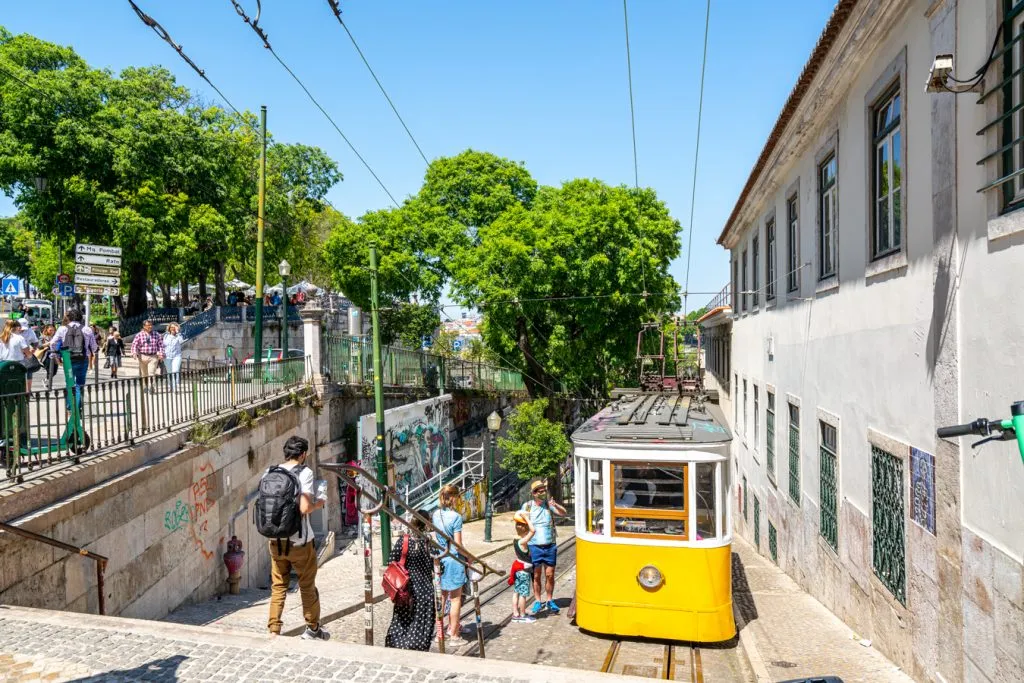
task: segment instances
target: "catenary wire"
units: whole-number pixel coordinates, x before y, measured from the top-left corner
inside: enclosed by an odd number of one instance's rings
[[[631,118],[632,144],[634,167],[634,191],[639,194],[638,169],[638,160],[636,134],[634,98],[633,91],[628,18],[627,0],[623,0],[623,11],[627,67],[628,87]],[[640,234],[640,245],[641,253],[640,257],[643,288],[645,293],[647,292],[646,273],[646,250],[638,207],[637,221]]]
[[[692,253],[692,242],[694,230],[694,215],[699,155],[703,101],[709,30],[711,0],[707,0],[704,42],[699,95],[699,100],[692,186],[687,254],[687,263],[683,295],[683,311],[684,315],[688,312],[687,308],[690,268]]]
[[[380,80],[374,71],[350,30],[342,18],[338,0],[327,0],[340,25],[345,31],[364,64],[397,118],[423,160],[425,164],[429,164],[427,157],[406,123],[398,111],[396,106],[391,98],[386,91]]]

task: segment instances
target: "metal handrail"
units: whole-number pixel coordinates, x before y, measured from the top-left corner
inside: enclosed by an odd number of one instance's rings
[[[465,458],[453,463],[428,479],[412,488],[407,488],[405,492],[405,497],[406,501],[411,501],[418,492],[429,486],[428,490],[432,490],[432,484],[438,484],[443,485],[445,476],[457,468],[463,468],[461,478],[468,477],[475,473],[479,473],[480,478],[483,478],[484,463],[483,450],[483,446],[478,449],[474,449],[470,454],[471,457],[477,453],[481,454],[479,460],[473,460]],[[454,481],[461,477],[453,477],[450,481]]]
[[[479,581],[488,575],[502,573],[473,554],[403,500],[394,489],[382,483],[372,474],[360,466],[338,463],[321,464],[320,468],[337,476],[370,502],[370,507],[359,509],[362,519],[361,536],[364,552],[364,634],[365,644],[373,646],[373,623],[372,516],[384,510],[386,505],[390,511],[395,505],[424,525],[424,530],[417,529],[401,516],[392,514],[388,516],[406,526],[410,534],[425,540],[439,552],[429,552],[435,563],[434,589],[435,593],[435,607],[438,618],[438,646],[441,653],[445,652],[443,620],[444,607],[440,585],[440,561],[447,556],[466,568],[467,578],[471,581],[476,615],[478,644],[481,658],[485,657],[479,595]],[[360,478],[380,495],[375,495],[360,483]],[[438,535],[446,541],[444,545],[437,541]],[[452,554],[453,547],[457,554]]]
[[[105,615],[104,574],[108,558],[104,556],[36,533],[7,523],[0,522],[0,530],[17,535],[24,538],[49,545],[53,547],[91,559],[96,562],[98,599],[98,611],[99,615]]]

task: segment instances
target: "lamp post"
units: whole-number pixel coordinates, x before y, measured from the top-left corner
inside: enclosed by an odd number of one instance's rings
[[[286,260],[282,260],[277,267],[282,279],[283,300],[282,331],[282,360],[286,360],[288,357],[288,301],[287,278],[290,273],[290,265]]]
[[[492,489],[493,469],[496,444],[496,436],[501,426],[502,419],[500,414],[496,411],[492,411],[487,420],[487,425],[491,435],[491,446],[487,472],[486,484],[487,492],[485,516],[484,540],[489,543],[492,539],[492,528],[493,508]]]

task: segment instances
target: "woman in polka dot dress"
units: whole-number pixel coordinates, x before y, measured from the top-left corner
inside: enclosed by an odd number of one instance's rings
[[[423,537],[410,536],[406,567],[410,578],[409,582],[411,598],[408,602],[394,605],[392,620],[385,639],[385,646],[400,649],[428,651],[431,646],[435,616],[435,609],[432,574],[433,562],[430,556],[427,541]],[[400,560],[403,542],[400,538],[393,546],[390,561],[396,562]],[[414,517],[410,523],[421,533],[425,528],[422,522]],[[424,517],[430,513],[419,511]]]

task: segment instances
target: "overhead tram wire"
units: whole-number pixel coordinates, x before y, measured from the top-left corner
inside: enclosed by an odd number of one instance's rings
[[[631,120],[632,144],[634,167],[634,180],[635,200],[639,194],[637,140],[636,133],[634,100],[631,63],[631,53],[629,35],[627,0],[623,0],[623,10],[629,93]],[[639,212],[639,204],[637,210],[638,229],[640,233],[641,263],[641,269],[645,308],[647,304],[646,295],[648,291],[646,279],[646,248],[644,242],[644,237]]]
[[[347,26],[342,18],[338,0],[327,0],[340,25],[345,31],[357,52],[399,121],[421,157],[425,164],[429,165],[429,161],[406,123],[399,113],[396,106],[384,88],[380,80],[372,68],[349,28]]]
[[[691,194],[691,200],[687,256],[687,264],[683,295],[684,299],[683,314],[687,314],[688,288],[692,250],[692,241],[694,229],[694,212],[700,141],[702,117],[702,112],[708,42],[710,14],[711,0],[707,0],[704,42],[701,75],[696,138],[694,162],[693,180]]]
[[[255,20],[249,18],[236,0],[230,0],[236,12],[246,24],[250,26],[277,61],[283,67],[302,89],[310,100],[320,111],[336,131],[390,199],[393,205],[397,208],[399,203],[374,170],[326,110],[319,102],[304,83],[276,52],[270,44],[266,33],[258,26],[259,14],[261,10],[261,2],[257,0],[258,13]]]

